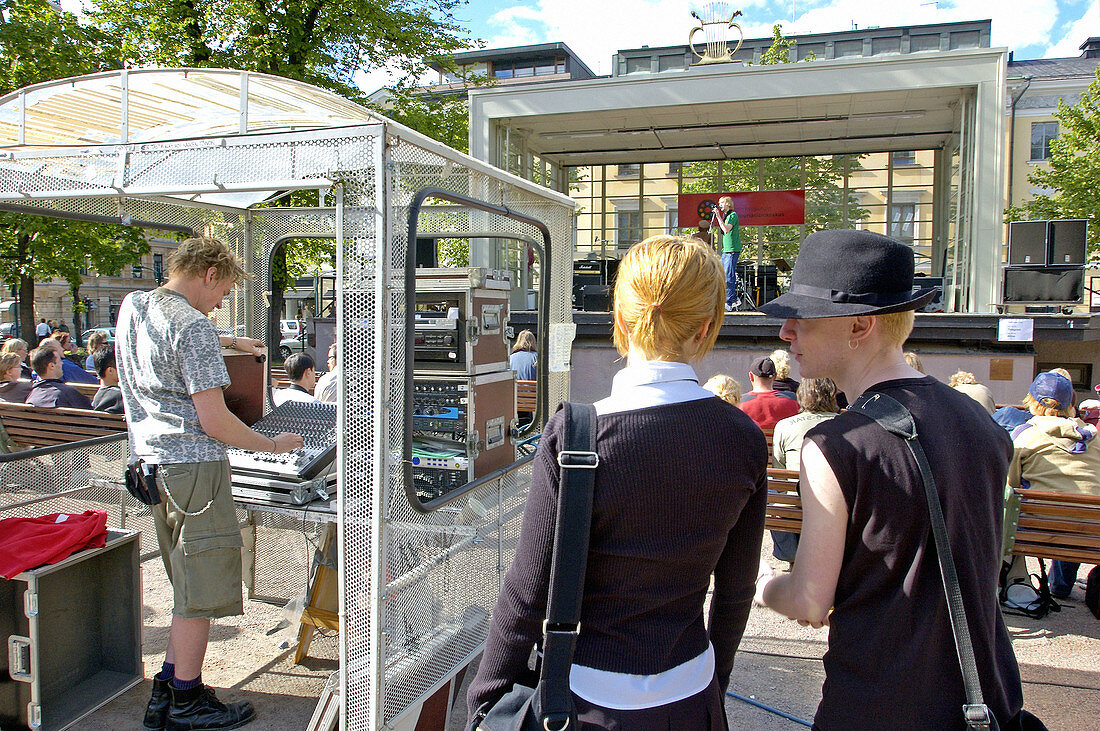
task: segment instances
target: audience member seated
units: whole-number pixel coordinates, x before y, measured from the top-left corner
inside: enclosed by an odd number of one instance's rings
[[[288,388],[276,389],[272,396],[274,404],[278,406],[288,401],[316,402],[313,391],[317,384],[317,379],[314,360],[306,353],[296,353],[287,358],[284,363],[284,367],[292,385]]]
[[[21,379],[21,367],[22,360],[17,353],[5,353],[0,356],[0,400],[15,403],[24,403],[31,388],[31,380]]]
[[[800,452],[805,434],[814,426],[836,416],[839,411],[836,384],[829,378],[803,379],[797,391],[797,398],[802,411],[798,414],[779,420],[774,427],[772,455],[775,468],[798,471],[800,467]],[[793,563],[798,546],[799,534],[771,530],[773,542],[773,555],[776,559]]]
[[[319,401],[333,403],[337,402],[337,392],[340,375],[340,369],[337,363],[336,345],[333,343],[328,350],[327,363],[328,372],[321,376],[317,381],[314,390],[316,397]]]
[[[1010,486],[1045,491],[1100,495],[1100,449],[1097,445],[1097,429],[1075,417],[1073,386],[1069,379],[1057,373],[1047,372],[1038,375],[1032,383],[1024,402],[1033,416],[1013,431],[1014,454],[1007,480]],[[1030,582],[1023,558],[1018,556],[1007,569],[1005,581],[1008,608],[1024,608],[1039,598]],[[1050,575],[1050,592],[1056,599],[1070,596],[1080,564],[1055,560]]]
[[[515,379],[520,380],[535,381],[536,377],[537,354],[535,348],[535,336],[530,330],[523,330],[518,334],[515,344],[512,349],[509,361],[510,369],[516,372]]]
[[[762,429],[772,429],[779,420],[798,413],[799,407],[795,394],[788,392],[778,392],[773,387],[773,382],[776,376],[776,366],[770,357],[764,357],[756,360],[750,368],[749,377],[752,389],[749,393],[744,395],[739,407]]]
[[[978,382],[973,373],[960,370],[950,377],[948,385],[953,388],[969,396],[983,406],[991,416],[996,410],[996,405],[992,394],[988,388]]]
[[[43,345],[31,352],[31,365],[41,378],[33,384],[26,400],[27,404],[38,407],[65,407],[91,409],[92,405],[90,400],[76,389],[62,381],[63,359],[58,346],[54,340],[55,347]]]
[[[33,374],[31,369],[27,363],[29,352],[27,342],[19,338],[9,338],[0,349],[0,354],[14,353],[19,355],[21,360],[21,377],[29,380],[33,378]]]
[[[773,382],[773,388],[778,392],[797,393],[800,382],[790,377],[790,356],[787,350],[783,349],[777,349],[771,353],[770,357],[775,365],[776,372],[776,376]]]
[[[43,340],[38,347],[47,347],[52,349],[57,353],[61,360],[62,373],[60,380],[67,383],[79,383],[98,384],[98,379],[64,356],[64,350],[61,342],[51,337]],[[39,378],[44,377],[36,371],[35,376]],[[33,356],[30,365],[34,367]]]
[[[722,374],[718,374],[709,379],[703,386],[703,388],[713,393],[720,398],[730,404],[736,406],[740,404],[742,396],[742,388],[739,382],[727,375]]]
[[[95,331],[89,337],[87,341],[87,348],[88,354],[85,362],[84,369],[88,371],[95,371],[94,355],[100,349],[107,345],[107,334],[103,331]]]
[[[116,414],[125,414],[123,399],[119,384],[114,345],[105,345],[94,352],[94,368],[100,380],[100,388],[92,399],[92,407],[96,410]]]
[[[1078,417],[1087,423],[1095,427],[1100,425],[1100,400],[1094,399],[1088,399],[1081,402],[1078,406]]]

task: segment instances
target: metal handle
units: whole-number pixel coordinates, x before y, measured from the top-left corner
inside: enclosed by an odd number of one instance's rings
[[[14,635],[8,637],[8,654],[9,674],[13,680],[26,683],[33,683],[32,666],[32,642],[30,638]]]

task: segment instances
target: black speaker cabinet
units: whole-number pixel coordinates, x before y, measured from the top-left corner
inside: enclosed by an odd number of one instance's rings
[[[415,264],[416,268],[438,268],[438,244],[436,239],[432,238],[418,238],[416,242],[416,248],[415,253],[416,259]]]
[[[607,285],[594,284],[594,285],[584,285],[582,294],[583,300],[583,310],[590,312],[609,312],[611,309],[611,287]]]
[[[1050,244],[1050,259],[1048,263],[1053,266],[1081,266],[1085,265],[1087,228],[1087,221],[1083,219],[1059,220],[1050,222],[1049,240]]]
[[[757,285],[761,290],[756,293],[759,300],[758,304],[763,304],[771,301],[777,298],[778,294],[778,274],[776,265],[772,264],[762,264],[757,271]]]
[[[1009,264],[1013,266],[1019,265],[1042,266],[1047,264],[1047,237],[1048,221],[1018,221],[1009,223]]]
[[[920,311],[923,312],[944,312],[944,306],[943,299],[944,281],[942,277],[915,277],[913,283],[913,292],[914,296],[920,292],[934,287],[937,291],[932,300]]]
[[[1033,268],[1009,267],[1004,270],[1004,303],[1040,303],[1047,302],[1070,303],[1080,303],[1083,299],[1084,268],[1078,267],[1055,267]]]

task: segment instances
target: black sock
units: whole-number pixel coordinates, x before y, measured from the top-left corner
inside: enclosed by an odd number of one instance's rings
[[[173,678],[171,682],[172,687],[177,690],[189,690],[199,686],[202,684],[201,676],[201,672],[199,676],[191,680],[182,680],[177,677]]]
[[[155,677],[158,679],[171,681],[174,677],[174,664],[164,661],[160,672]]]

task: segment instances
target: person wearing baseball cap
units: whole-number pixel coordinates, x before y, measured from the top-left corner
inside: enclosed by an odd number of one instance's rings
[[[778,421],[798,413],[800,409],[795,394],[788,392],[781,392],[772,387],[778,371],[771,357],[766,356],[754,360],[749,371],[749,378],[752,390],[743,396],[739,407],[763,430],[773,429]]]
[[[825,680],[813,727],[825,729],[875,728],[891,717],[912,728],[962,728],[965,694],[920,471],[904,440],[851,409],[808,430],[800,454],[803,525],[792,572],[777,576],[763,566],[755,600],[805,625],[829,625],[829,647],[824,659]],[[795,263],[788,292],[760,308],[766,315],[783,320],[779,335],[787,343],[803,379],[830,377],[852,402],[867,391],[888,395],[912,412],[918,439],[935,473],[949,541],[959,560],[956,567],[975,649],[985,704],[1002,728],[1011,727],[1023,708],[1019,668],[996,600],[1001,551],[1002,497],[1012,451],[1009,437],[975,400],[908,366],[902,349],[914,323],[914,312],[933,298],[934,290],[914,291],[914,251],[907,245],[871,231],[823,230],[806,237]]]
[[[1031,412],[1031,418],[1012,432],[1014,452],[1008,478],[1008,485],[1046,491],[1082,494],[1100,494],[1100,449],[1097,445],[1097,428],[1078,418],[1074,407],[1075,393],[1071,381],[1058,373],[1044,372],[1037,375],[1029,387],[1023,403]],[[1025,609],[1040,598],[1031,583],[1023,557],[1016,557],[1007,571],[1002,593],[1009,609]],[[1056,598],[1063,599],[1070,596],[1078,573],[1079,563],[1055,560],[1050,575],[1050,594]]]

